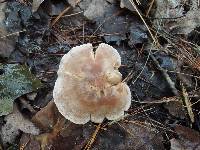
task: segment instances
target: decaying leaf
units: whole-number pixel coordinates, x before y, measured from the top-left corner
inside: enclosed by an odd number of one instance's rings
[[[12,37],[6,36],[10,34],[11,33],[7,32],[4,22],[5,17],[5,13],[6,3],[1,3],[0,6],[0,56],[3,57],[9,57],[11,53],[14,49],[15,47],[15,43],[17,39],[17,36],[15,35],[10,36]]]
[[[36,12],[39,7],[44,0],[33,0],[32,7],[32,12]]]
[[[5,14],[4,10],[5,12],[6,3],[1,3],[0,8],[0,26],[3,26],[3,22],[5,18]],[[1,34],[1,36],[2,36],[2,35]]]
[[[1,134],[2,140],[4,144],[9,143],[13,143],[15,139],[19,134],[20,132],[18,131],[23,131],[25,133],[29,133],[35,135],[39,134],[39,129],[30,121],[23,116],[18,109],[17,105],[15,104],[13,108],[13,112],[5,117],[6,124],[2,127],[0,134]]]
[[[20,147],[23,147],[25,144],[25,150],[31,149],[32,147],[36,147],[36,150],[52,147],[56,149],[62,149],[64,148],[69,149],[73,149],[77,145],[83,141],[82,132],[82,128],[84,127],[80,125],[76,125],[65,119],[59,112],[54,102],[53,101],[49,102],[47,106],[40,110],[32,119],[32,121],[40,127],[40,129],[45,133],[35,136],[28,134],[23,134],[21,139],[20,142]]]
[[[29,134],[24,133],[21,138],[20,141],[19,146],[21,150],[23,149],[24,150],[41,150],[39,141],[34,140],[34,136]]]
[[[6,65],[0,64],[0,107],[0,116],[9,114],[12,110],[13,106],[13,102],[14,100],[22,95],[33,91],[36,90],[41,87],[41,82],[33,75],[32,75],[27,66],[20,65],[16,64],[8,64]]]
[[[117,149],[121,150],[128,149],[132,150],[133,149],[140,150],[138,149],[146,150],[153,149],[157,149],[161,150],[165,148],[164,147],[162,141],[162,135],[155,129],[151,128],[149,124],[143,125],[139,123],[140,122],[136,123],[132,122],[127,123],[119,122],[118,126],[117,124],[113,125],[110,127],[105,131],[101,131],[100,135],[98,136],[94,145],[94,149]]]
[[[84,125],[78,125],[66,120],[58,111],[53,101],[40,111],[38,113],[33,119],[35,123],[39,123],[41,128],[44,133],[39,135],[34,136],[29,134],[23,134],[20,143],[20,147],[24,147],[25,150],[28,150],[35,146],[36,150],[49,148],[56,149],[82,149],[87,143],[91,136],[95,131],[94,125],[88,123]],[[121,122],[118,124],[114,124],[110,125],[105,128],[101,128],[99,132],[93,145],[93,149],[118,149],[120,150],[129,148],[132,149],[142,149],[146,150],[151,148],[154,149],[164,149],[162,141],[162,135],[156,129],[152,129],[149,124],[143,124],[135,123],[131,121],[127,123]],[[50,122],[50,128],[47,122]],[[46,120],[49,119],[49,121]]]
[[[34,116],[33,115],[32,121],[36,124],[37,124],[38,127],[44,131],[48,131],[53,129],[53,127],[56,123],[58,119],[59,118],[61,117],[62,118],[60,113],[59,113],[55,104],[53,101],[50,101],[47,105],[47,106],[43,108]]]
[[[174,138],[170,140],[171,146],[171,150],[199,150],[200,148],[200,134],[196,131],[192,129],[179,125],[178,124],[175,128],[175,130],[178,136],[177,138]]]
[[[132,11],[136,11],[135,10],[130,1],[128,0],[121,0],[120,3],[120,7],[122,8],[126,8]]]
[[[84,14],[87,18],[92,20],[98,17],[102,17],[105,13],[106,10],[105,7],[108,7],[106,1],[102,0],[94,0],[90,2],[88,7],[84,13]]]
[[[169,113],[176,117],[183,119],[186,117],[186,112],[183,104],[181,100],[181,98],[177,97],[172,97],[168,98],[172,101],[169,102],[164,104],[164,106],[167,110],[168,108]]]
[[[159,27],[162,26],[169,31],[174,34],[186,34],[186,35],[196,28],[200,26],[200,9],[198,6],[196,1],[192,1],[178,0],[168,0],[170,1],[162,0],[156,0],[157,8],[156,10],[154,24]],[[190,5],[190,9],[189,11],[185,11],[184,5],[186,5],[186,4]]]
[[[11,53],[15,48],[15,46],[16,38],[10,37],[5,37],[10,34],[5,30],[6,29],[0,27],[0,56],[3,57],[9,57]]]

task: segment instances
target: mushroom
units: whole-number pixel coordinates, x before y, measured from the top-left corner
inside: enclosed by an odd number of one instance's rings
[[[129,88],[126,83],[121,81],[122,80],[122,76],[118,69],[121,64],[121,58],[117,50],[107,44],[101,43],[98,47],[94,53],[92,44],[84,44],[73,48],[66,54],[62,58],[59,67],[57,80],[56,80],[53,92],[54,101],[60,113],[67,119],[76,124],[84,124],[91,120],[91,121],[96,123],[100,123],[106,118],[109,120],[114,120],[119,118],[124,115],[124,111],[128,110],[131,104],[131,93]]]

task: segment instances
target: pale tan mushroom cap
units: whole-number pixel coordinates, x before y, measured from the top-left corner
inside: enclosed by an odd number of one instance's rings
[[[122,77],[118,69],[121,64],[121,59],[119,53],[112,47],[106,44],[101,43],[95,52],[93,52],[92,44],[86,44],[72,48],[67,54],[65,54],[61,60],[58,72],[58,78],[55,84],[53,94],[54,100],[57,107],[61,114],[67,119],[77,124],[85,124],[90,120],[96,123],[101,123],[105,117],[110,120],[114,120],[124,115],[124,111],[128,110],[130,106],[131,102],[131,93],[129,88],[126,84],[121,82]]]

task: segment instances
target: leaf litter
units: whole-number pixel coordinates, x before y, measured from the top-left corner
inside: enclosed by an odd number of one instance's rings
[[[36,78],[32,75],[27,66],[25,66],[14,64],[7,64],[5,65],[1,64],[0,67],[1,71],[0,86],[0,105],[2,106],[0,109],[0,116],[5,115],[6,115],[12,112],[13,106],[13,101],[17,98],[25,94],[33,91],[36,90],[41,87],[41,82]]]
[[[14,140],[15,142],[17,136],[19,136],[20,131],[24,132],[25,133],[29,133],[35,135],[39,134],[40,130],[31,122],[22,115],[18,109],[18,107],[15,103],[14,105],[13,112],[5,117],[6,124],[2,127],[0,134],[2,138],[3,143],[6,144],[11,142],[14,143]]]
[[[198,38],[199,32],[199,9],[198,4],[192,1],[167,1],[157,0],[147,1],[139,0],[119,1],[107,0],[95,1],[87,0],[77,1],[73,0],[63,1],[33,1],[37,3],[33,14],[31,2],[19,1],[5,3],[8,10],[4,19],[8,23],[7,30],[12,33],[19,32],[18,41],[15,47],[7,56],[11,56],[1,61],[5,63],[18,63],[29,66],[29,73],[35,74],[43,83],[43,87],[38,90],[34,89],[30,89],[21,94],[10,101],[9,107],[13,106],[13,100],[20,97],[18,103],[22,114],[28,117],[41,131],[40,135],[34,135],[25,131],[20,129],[22,134],[19,134],[20,141],[13,141],[22,149],[124,149],[165,149],[192,148],[198,144],[198,137],[197,133],[200,129],[199,118],[199,57],[198,47],[199,42]],[[119,68],[122,73],[123,79],[129,84],[132,94],[132,104],[125,117],[112,122],[105,120],[100,124],[95,124],[90,122],[84,125],[76,125],[63,118],[52,101],[52,91],[55,81],[59,62],[62,56],[75,46],[89,42],[95,46],[103,42],[111,45],[118,50],[122,59],[122,66]],[[194,134],[197,138],[191,139],[181,133],[186,133],[192,128],[191,134]],[[36,93],[33,99],[25,94],[33,91]],[[28,105],[29,109],[22,105],[22,101]],[[5,121],[9,115],[0,118]],[[0,126],[1,130],[6,124],[2,123]],[[152,44],[152,39],[158,44]],[[182,129],[176,129],[181,125]],[[4,144],[4,149],[8,146]],[[143,21],[140,20],[142,15]]]

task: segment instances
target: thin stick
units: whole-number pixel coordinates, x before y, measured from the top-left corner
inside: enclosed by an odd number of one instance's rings
[[[155,0],[152,0],[148,9],[146,13],[146,18],[149,14],[149,13],[151,10]]]
[[[83,23],[83,35],[82,33],[83,39],[83,45],[85,41],[85,28],[84,24],[86,23]]]
[[[165,70],[168,72],[172,73],[181,74],[187,76],[189,76],[195,78],[200,79],[200,76],[197,76],[189,74],[184,73],[171,70]]]
[[[147,57],[146,61],[140,73],[139,74],[132,83],[133,86],[139,77],[140,77],[144,70],[146,66],[149,59],[151,52],[151,48],[150,50]]]
[[[51,25],[52,28],[60,18],[72,7],[69,6],[65,8],[53,21]]]
[[[101,128],[101,124],[103,123],[98,124],[98,125],[90,140],[89,140],[87,144],[84,148],[84,150],[89,150],[94,142],[98,133]]]
[[[74,16],[80,14],[84,12],[82,11],[79,12],[67,15],[63,15],[61,18]],[[55,18],[57,17],[53,17],[51,18]]]
[[[11,36],[16,35],[20,35],[18,34],[26,31],[24,28],[24,30],[11,33],[1,37],[0,38],[1,39]]]
[[[175,86],[174,82],[172,81],[170,77],[167,73],[167,71],[162,68],[159,63],[153,55],[151,54],[150,56],[153,61],[157,67],[161,72],[165,78],[165,79],[167,82],[174,95],[178,96],[178,91]]]
[[[71,8],[71,6],[69,6],[65,8],[53,21],[51,25],[51,27],[54,26],[57,21]],[[75,5],[76,5],[82,0],[76,0]]]
[[[192,106],[191,108],[192,105],[189,98],[188,99],[188,94],[184,86],[183,87],[183,83],[182,85],[181,83],[182,91],[183,100],[187,109],[188,114],[190,119],[193,124],[195,120],[194,119],[194,114],[192,110]]]
[[[175,97],[169,97],[167,98],[165,97],[160,100],[148,101],[142,101],[133,100],[131,101],[136,102],[142,104],[159,104],[164,103],[175,102],[179,102],[179,99],[178,98],[174,96]]]
[[[143,22],[151,36],[155,44],[159,47],[160,46],[156,39],[149,28],[144,19],[137,8],[137,6],[135,4],[133,0],[129,0],[130,2],[133,6],[136,11]]]

